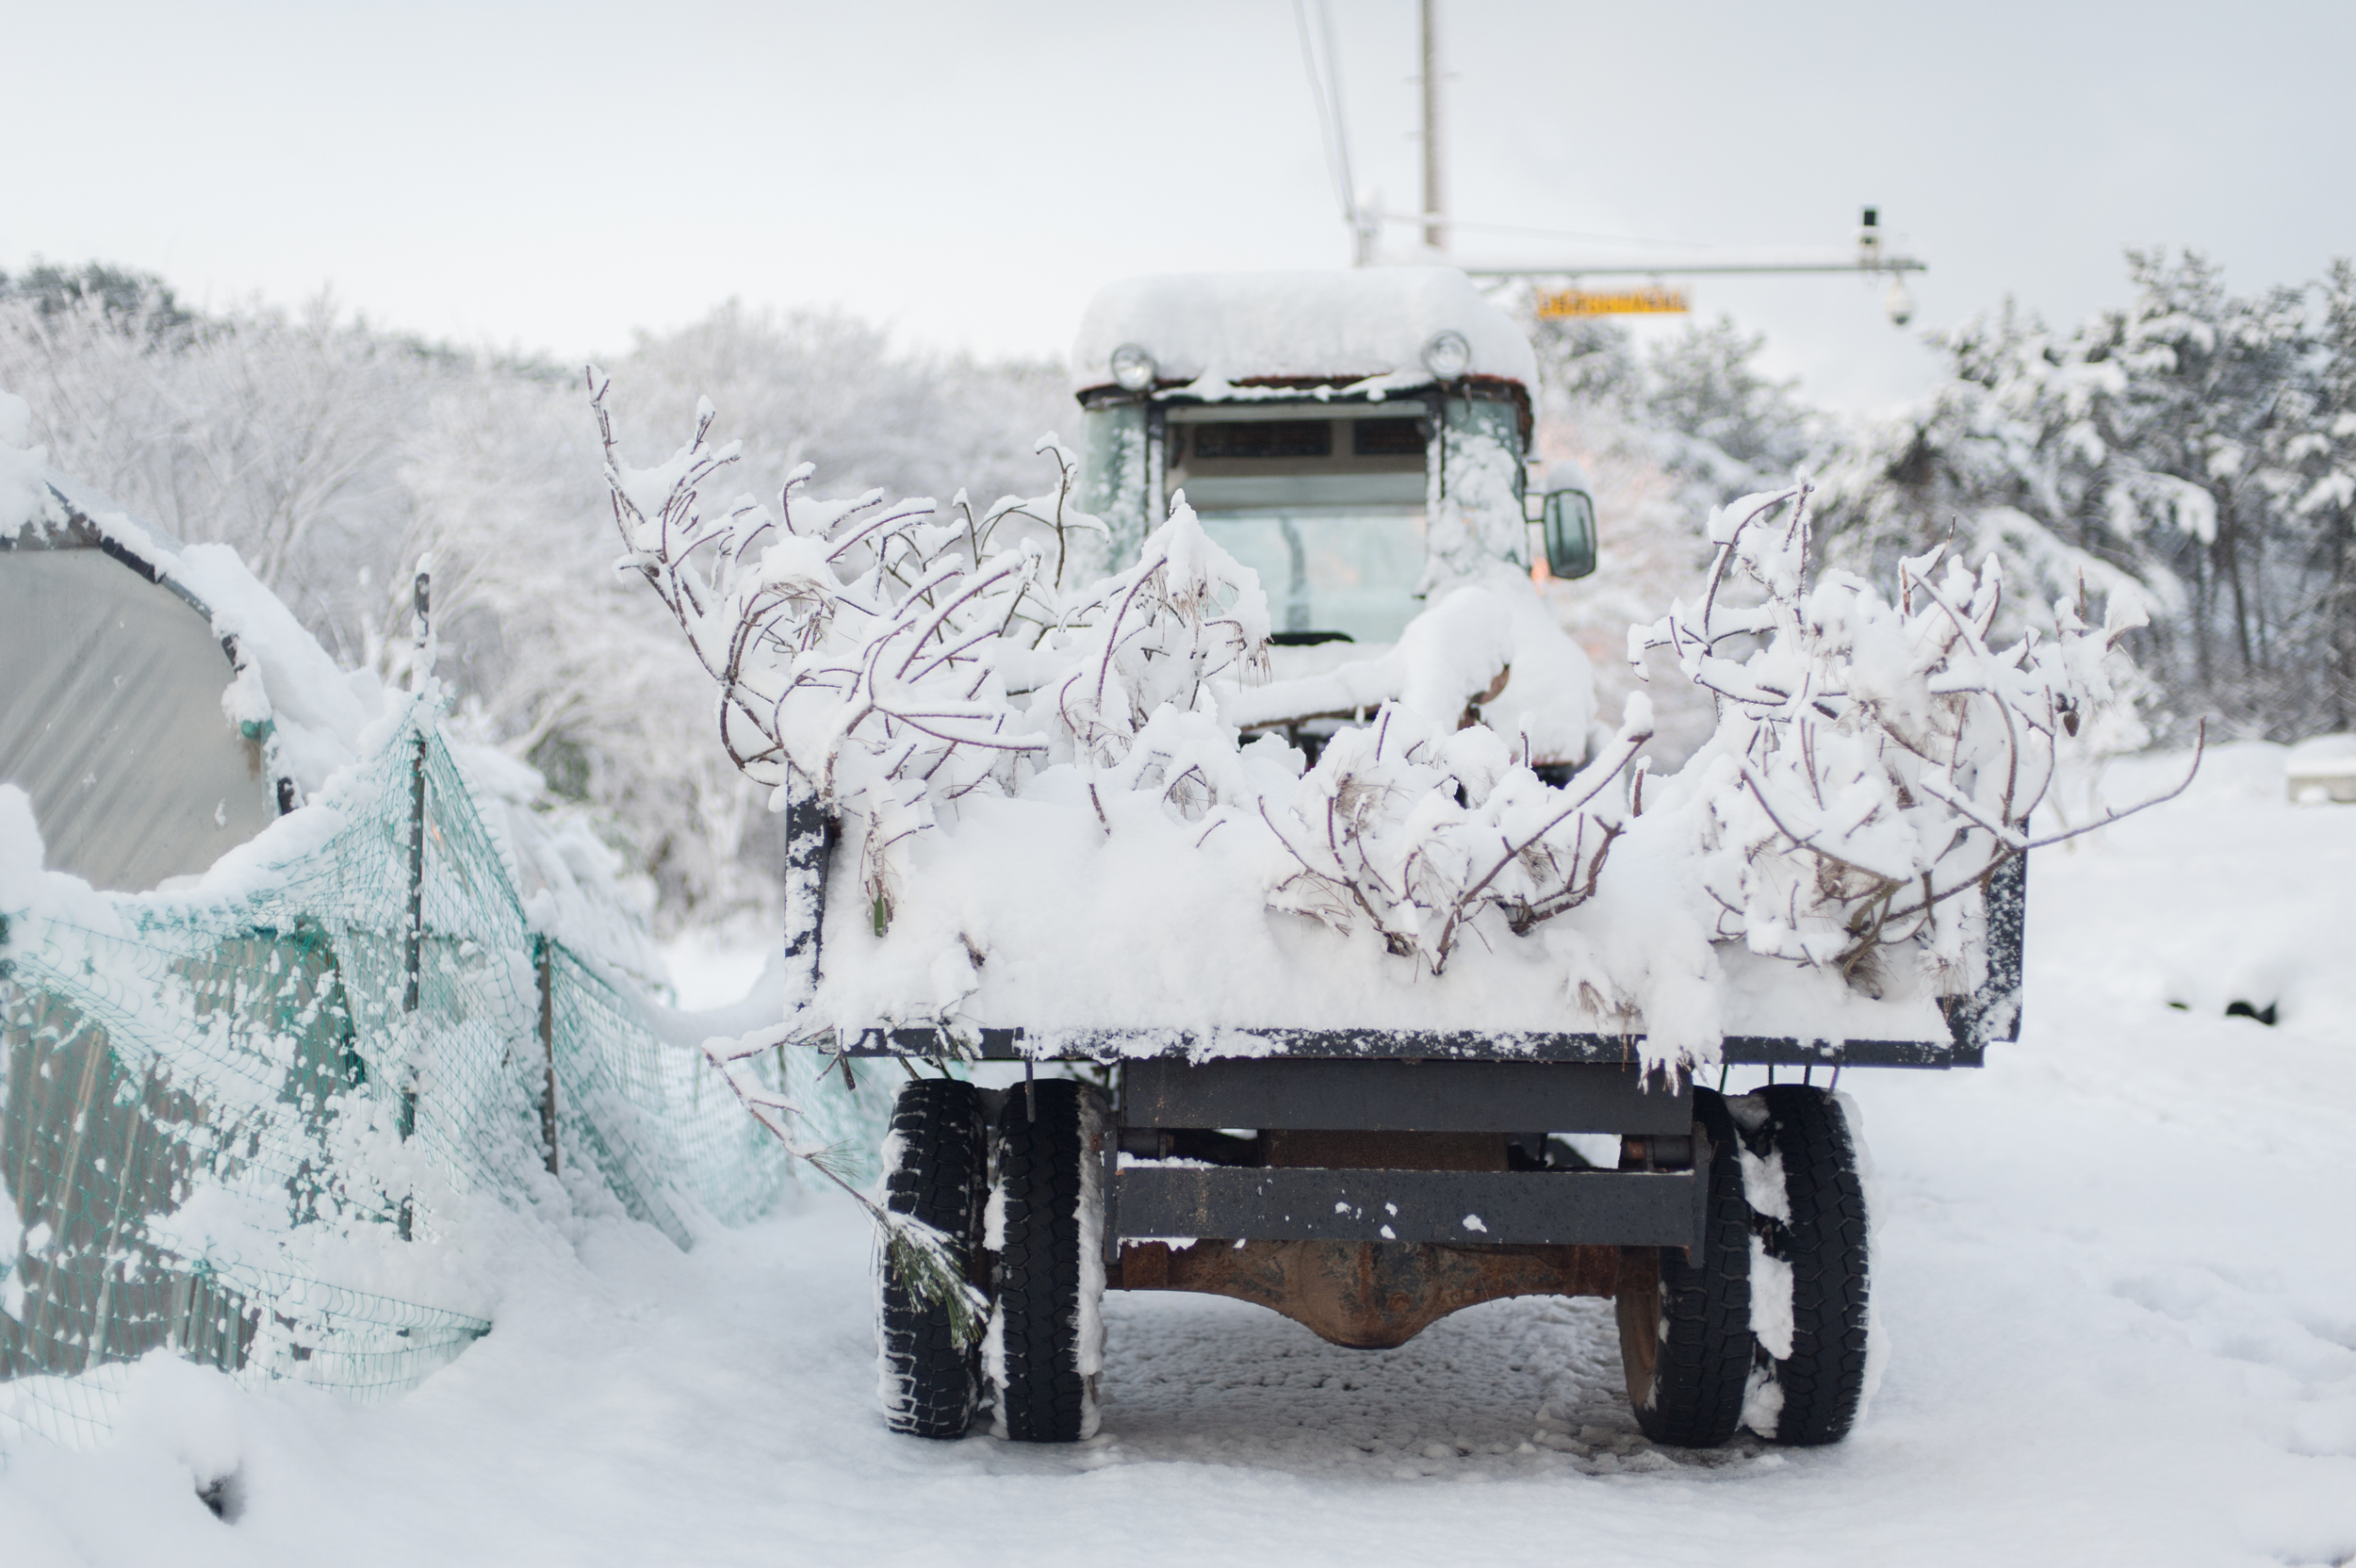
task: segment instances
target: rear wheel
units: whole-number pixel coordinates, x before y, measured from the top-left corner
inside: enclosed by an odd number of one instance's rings
[[[1022,1442],[1074,1442],[1093,1435],[1098,1426],[1096,1382],[1102,1361],[1103,1233],[1102,1156],[1106,1121],[1100,1095],[1088,1086],[1067,1080],[1041,1080],[1009,1090],[999,1119],[991,1231],[998,1244],[996,1299],[987,1357],[1004,1435]]]
[[[1657,1270],[1633,1269],[1616,1302],[1627,1386],[1639,1426],[1655,1443],[1708,1448],[1730,1440],[1742,1422],[1745,1387],[1755,1356],[1750,1322],[1750,1211],[1745,1201],[1739,1144],[1723,1098],[1710,1090],[1694,1089],[1695,1156],[1707,1185],[1707,1221],[1701,1249],[1659,1248]]]
[[[1790,1265],[1792,1329],[1790,1354],[1778,1360],[1761,1353],[1780,1399],[1769,1397],[1752,1422],[1760,1436],[1793,1446],[1819,1446],[1841,1441],[1855,1423],[1864,1392],[1869,1335],[1869,1258],[1866,1205],[1856,1143],[1840,1102],[1820,1087],[1783,1084],[1759,1090],[1769,1115],[1758,1136],[1780,1158],[1789,1218],[1759,1224],[1764,1252]]]
[[[986,1179],[985,1120],[979,1094],[970,1083],[941,1079],[909,1082],[897,1095],[886,1148],[886,1202],[890,1211],[913,1217],[941,1233],[969,1270],[978,1233]],[[898,1276],[885,1249],[877,1266],[883,1274],[878,1298],[881,1395],[891,1430],[934,1439],[962,1438],[971,1427],[981,1391],[979,1345],[957,1346],[947,1310],[926,1299]]]

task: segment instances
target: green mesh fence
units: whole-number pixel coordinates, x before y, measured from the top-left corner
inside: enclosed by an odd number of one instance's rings
[[[491,1327],[479,1315],[359,1289],[393,1249],[435,1247],[477,1195],[518,1206],[552,1181],[597,1186],[685,1248],[704,1222],[738,1223],[764,1213],[794,1176],[790,1162],[697,1052],[657,1036],[638,1000],[527,921],[513,873],[429,715],[415,712],[394,741],[305,821],[318,837],[218,899],[95,897],[74,911],[12,915],[0,943],[0,1454],[21,1435],[82,1446],[108,1431],[126,1364],[163,1349],[252,1380],[291,1377],[366,1399],[404,1391]],[[820,1084],[809,1053],[779,1052],[759,1064],[765,1085],[797,1094],[858,1180],[872,1180],[882,1085],[852,1096]]]

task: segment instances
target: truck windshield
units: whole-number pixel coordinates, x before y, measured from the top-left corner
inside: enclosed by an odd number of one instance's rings
[[[1422,603],[1412,596],[1424,564],[1426,522],[1422,506],[1298,505],[1199,510],[1198,516],[1208,537],[1258,574],[1277,631],[1293,633],[1339,632],[1359,643],[1394,643]]]
[[[1255,407],[1216,405],[1172,410],[1167,438],[1169,485],[1184,491],[1210,537],[1259,575],[1278,633],[1342,635],[1360,643],[1394,643],[1419,606],[1413,595],[1425,564],[1427,418],[1387,407],[1338,409],[1265,404]]]

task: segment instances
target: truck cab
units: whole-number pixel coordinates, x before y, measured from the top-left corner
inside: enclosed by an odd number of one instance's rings
[[[1274,615],[1272,702],[1302,709],[1284,715],[1257,700],[1245,728],[1283,727],[1310,751],[1338,719],[1328,711],[1333,671],[1381,662],[1421,612],[1455,589],[1473,584],[1506,596],[1520,642],[1546,643],[1552,621],[1530,580],[1583,576],[1595,567],[1594,508],[1582,485],[1531,483],[1533,357],[1522,330],[1452,269],[1396,268],[1336,272],[1153,276],[1108,286],[1088,308],[1073,354],[1076,395],[1086,414],[1078,503],[1108,525],[1109,569],[1129,564],[1147,533],[1183,500],[1211,539],[1258,574]],[[1550,692],[1518,691],[1514,703],[1552,697],[1558,722],[1546,726],[1556,763],[1579,760],[1593,706],[1585,662],[1557,629],[1552,645],[1514,662],[1545,668]]]

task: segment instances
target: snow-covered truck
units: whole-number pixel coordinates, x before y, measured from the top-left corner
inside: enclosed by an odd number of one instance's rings
[[[1797,1445],[1845,1436],[1875,1375],[1867,1179],[1842,1070],[1969,1067],[2017,1031],[2028,821],[2127,621],[2089,628],[2068,602],[1998,651],[1999,575],[1931,553],[1904,563],[1890,598],[1846,573],[1808,573],[1806,490],[1746,498],[1713,515],[1707,590],[1630,636],[1717,700],[1719,731],[1673,776],[1647,776],[1648,701],[1631,695],[1616,730],[1595,723],[1592,673],[1531,580],[1593,564],[1593,507],[1572,485],[1530,482],[1531,354],[1524,336],[1459,273],[1407,270],[1137,281],[1098,298],[1074,354],[1087,434],[1055,495],[993,506],[810,500],[797,470],[775,513],[744,497],[715,521],[697,498],[733,453],[696,438],[658,468],[609,467],[627,562],[661,592],[718,681],[728,747],[789,819],[787,1016],[777,1031],[708,1046],[753,1110],[791,1141],[793,1108],[737,1070],[771,1048],[817,1042],[850,1078],[866,1059],[897,1057],[878,1308],[885,1410],[896,1431],[956,1438],[987,1408],[1008,1438],[1072,1442],[1095,1431],[1105,1289],[1201,1291],[1262,1303],[1343,1347],[1394,1348],[1460,1308],[1510,1296],[1590,1296],[1616,1301],[1629,1398],[1649,1437],[1698,1447],[1751,1430]],[[1765,1067],[1766,1086],[1726,1094],[1729,1070]]]

